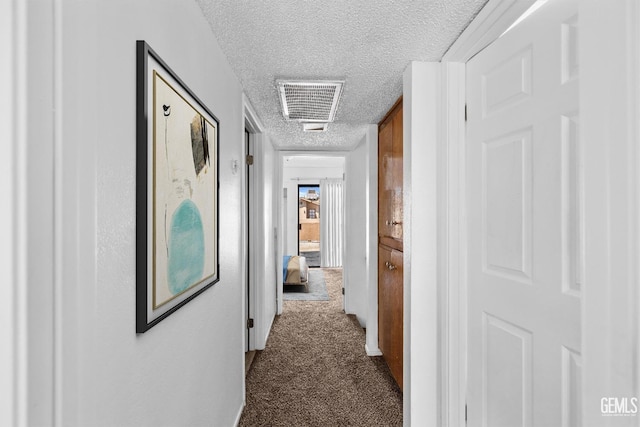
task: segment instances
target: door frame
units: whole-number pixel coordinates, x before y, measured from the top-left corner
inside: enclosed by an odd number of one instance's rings
[[[73,147],[73,142],[62,139],[62,59],[61,2],[45,1],[40,4],[10,1],[0,5],[0,76],[0,92],[6,94],[0,107],[0,145],[3,149],[0,164],[0,192],[5,202],[0,217],[2,241],[0,245],[0,265],[5,283],[3,300],[0,304],[0,339],[2,343],[0,375],[0,425],[62,425],[65,406],[60,395],[62,390],[71,392],[64,396],[73,395],[73,379],[62,375],[63,369],[74,357],[63,358],[63,339],[74,333],[75,324],[69,324],[68,317],[74,317],[62,308],[66,296],[74,292],[74,281],[68,280],[73,272],[88,271],[92,266],[74,264],[67,269],[66,249],[78,242],[72,238],[81,221],[77,221],[77,198],[72,197],[80,186],[62,186],[73,177],[75,164],[66,161],[71,152],[75,156],[86,147]],[[37,127],[32,122],[33,116],[39,118]]]
[[[245,205],[243,213],[247,217],[246,227],[244,230],[244,245],[243,249],[245,264],[244,277],[245,275],[244,287],[246,294],[244,299],[247,324],[245,331],[246,336],[245,338],[246,352],[255,350],[255,328],[248,328],[248,319],[253,318],[255,323],[255,279],[254,270],[256,266],[254,248],[256,247],[255,242],[256,233],[255,214],[255,208],[254,204],[255,200],[255,183],[253,166],[246,161],[242,163],[243,167],[242,172],[244,176],[246,189],[243,201]],[[255,154],[255,139],[251,130],[245,122],[245,139],[244,144],[245,158]]]
[[[294,150],[290,151],[277,151],[277,176],[275,181],[278,189],[276,194],[281,194],[274,202],[277,206],[277,213],[276,215],[278,228],[277,235],[280,236],[277,245],[276,261],[277,265],[277,314],[280,315],[283,311],[283,257],[285,250],[287,237],[287,223],[292,220],[287,216],[285,204],[292,195],[286,194],[284,183],[284,158],[290,156],[302,156],[307,157],[311,156],[322,157],[339,157],[344,158],[343,172],[347,177],[347,156],[348,152],[340,151],[313,151]],[[342,276],[345,293],[344,297],[346,297],[346,288],[347,284],[345,280],[348,267],[348,263],[343,258],[343,269]],[[345,202],[345,214],[349,207]],[[298,238],[298,250],[299,248],[299,234],[297,234]],[[343,305],[347,299],[343,297]],[[347,180],[345,177],[344,184],[346,186]],[[297,193],[294,198],[298,199]],[[343,253],[346,253],[344,246]]]
[[[245,314],[244,319],[254,318],[254,327],[248,330],[248,351],[264,348],[264,344],[256,341],[265,334],[259,333],[264,328],[269,326],[262,324],[264,308],[258,302],[264,302],[263,288],[257,286],[257,261],[261,255],[264,259],[264,254],[260,250],[261,246],[256,244],[256,237],[258,233],[258,226],[257,215],[264,207],[263,201],[256,190],[258,172],[255,165],[261,160],[255,159],[252,173],[247,178],[246,167],[247,146],[243,139],[242,148],[243,157],[240,161],[240,171],[244,196],[242,200],[242,222],[243,226],[242,249],[242,255],[243,310]],[[262,141],[264,128],[250,102],[244,93],[243,102],[244,116],[243,129],[249,130],[249,145],[253,147],[254,157],[263,151],[255,149]],[[248,287],[243,286],[248,280]],[[249,313],[246,312],[248,301]]]
[[[403,413],[405,425],[465,426],[466,374],[466,307],[465,154],[465,63],[504,32],[535,0],[490,0],[445,54],[440,62],[412,62],[405,72],[403,86],[404,110],[404,189],[407,196],[404,200],[405,257],[404,262],[404,377]],[[421,197],[413,197],[413,183],[422,190]],[[413,212],[419,213],[423,221],[412,223]]]
[[[505,31],[530,7],[534,4],[535,0],[490,0],[444,55],[441,62],[440,77],[440,115],[435,122],[443,144],[438,151],[444,166],[437,174],[436,178],[441,190],[438,204],[445,220],[437,227],[442,240],[439,249],[445,254],[437,265],[441,270],[439,275],[441,286],[438,293],[438,302],[441,326],[441,339],[437,356],[443,361],[440,366],[443,376],[439,386],[440,400],[437,404],[441,425],[462,426],[466,425],[467,357],[467,279],[466,275],[467,261],[466,198],[466,62],[494,41]]]
[[[438,63],[412,63],[405,73],[405,160],[405,188],[411,189],[411,181],[434,188],[435,211],[427,226],[411,227],[410,211],[418,202],[409,198],[405,201],[405,231],[409,236],[409,248],[405,247],[405,366],[404,424],[411,425],[465,426],[466,389],[466,253],[467,249],[465,193],[465,63],[496,39],[532,4],[535,0],[490,0]],[[598,0],[580,1],[579,55],[581,70],[580,105],[581,117],[580,130],[585,183],[586,274],[582,305],[583,357],[583,419],[594,424],[602,423],[599,401],[603,397],[638,397],[640,340],[640,292],[637,288],[640,275],[640,89],[640,6],[629,0],[599,7]],[[439,159],[435,169],[411,166],[408,155],[413,147],[413,158],[427,150]],[[434,268],[421,276],[421,281],[412,286],[411,257]],[[421,127],[436,129],[425,137],[412,132],[412,117],[425,108],[434,113],[420,116]],[[436,245],[412,248],[419,238],[433,238],[428,230],[436,230]],[[420,319],[437,321],[436,332]],[[430,302],[425,287],[437,298]],[[412,313],[411,307],[422,307],[418,313]],[[612,85],[599,85],[604,79]],[[421,361],[412,367],[411,360]]]

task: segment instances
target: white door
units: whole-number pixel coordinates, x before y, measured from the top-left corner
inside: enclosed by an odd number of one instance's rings
[[[578,129],[579,66],[577,48],[578,8],[576,0],[552,0],[467,62],[467,109],[468,309],[468,426],[580,426],[581,398],[581,324],[580,317],[582,270],[581,181]]]

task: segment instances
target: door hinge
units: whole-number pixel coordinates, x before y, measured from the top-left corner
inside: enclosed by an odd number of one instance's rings
[[[250,166],[254,164],[254,156],[249,154],[249,155],[246,156],[246,164]]]
[[[345,290],[346,289],[342,288],[342,295],[345,295]]]
[[[248,320],[247,318],[247,328],[249,329],[254,328],[254,320],[253,318],[249,318]]]
[[[467,418],[468,420],[467,411],[467,404],[465,404],[465,426],[467,423]]]
[[[468,120],[467,105],[468,104],[465,104],[464,113],[464,118],[465,122]]]

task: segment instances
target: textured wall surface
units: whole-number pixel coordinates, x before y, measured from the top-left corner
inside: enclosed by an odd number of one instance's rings
[[[329,0],[319,2],[290,0],[268,1],[243,1],[197,0],[230,63],[273,139],[274,144],[278,149],[349,150],[355,147],[365,133],[365,124],[378,122],[402,93],[402,73],[411,60],[438,61],[487,0],[427,0],[423,1],[353,0],[349,1]],[[335,121],[326,133],[312,134],[302,132],[300,123],[284,121],[275,84],[276,78],[347,79]]]
[[[62,203],[64,280],[60,317],[60,363],[58,399],[61,405],[59,426],[232,426],[243,406],[243,305],[241,279],[242,193],[241,176],[231,174],[230,161],[241,158],[243,135],[242,89],[195,2],[141,0],[133,3],[123,0],[106,2],[63,0],[62,46],[57,46],[60,56],[62,105],[63,179]],[[220,281],[144,334],[135,333],[136,267],[136,39],[144,39],[220,120],[220,200],[225,206],[220,211]]]

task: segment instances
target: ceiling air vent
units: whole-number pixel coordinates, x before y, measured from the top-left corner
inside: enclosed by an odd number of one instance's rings
[[[302,123],[304,133],[305,132],[325,132],[327,129],[328,124],[326,123]]]
[[[281,102],[283,115],[286,120],[305,122],[325,123],[334,121],[337,108],[344,84],[344,81],[311,81],[289,80],[276,80]]]

